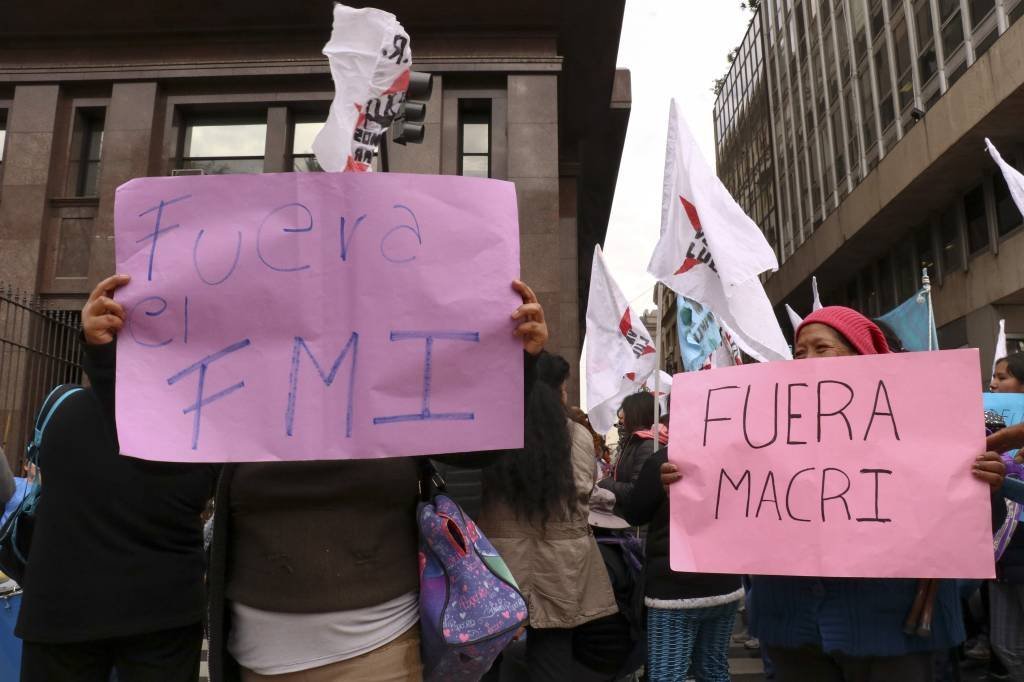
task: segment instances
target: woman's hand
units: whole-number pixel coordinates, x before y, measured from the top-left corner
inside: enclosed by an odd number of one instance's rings
[[[543,349],[549,337],[549,332],[545,319],[543,309],[536,295],[530,287],[520,280],[515,280],[512,284],[512,288],[521,296],[523,303],[512,315],[512,319],[519,322],[514,332],[515,336],[521,338],[524,350],[532,355],[538,355]]]
[[[1001,453],[1024,447],[1024,423],[1010,426],[1000,430],[987,437],[986,442],[986,449],[991,452]]]
[[[993,491],[999,490],[1002,487],[1006,472],[1006,467],[1000,455],[995,452],[986,452],[976,458],[972,466],[972,474],[980,480],[988,484]]]
[[[676,465],[670,462],[666,462],[660,465],[660,474],[661,482],[665,490],[666,494],[668,494],[669,487],[682,479],[682,475],[678,471]]]
[[[113,300],[114,291],[130,282],[129,275],[113,275],[103,280],[94,288],[81,312],[82,329],[86,343],[90,345],[100,345],[112,342],[123,326],[125,319],[125,312],[123,307]]]

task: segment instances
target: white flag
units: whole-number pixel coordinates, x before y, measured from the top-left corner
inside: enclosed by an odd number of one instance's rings
[[[1005,320],[1000,318],[999,322],[997,338],[993,363],[992,376],[994,376],[996,367],[999,361],[1007,357],[1007,341],[1005,331]]]
[[[737,204],[703,158],[690,130],[678,115],[674,99],[671,103],[665,166],[661,236],[648,265],[649,272],[676,292],[709,308],[741,349],[758,360],[791,359],[791,354],[758,275],[779,268],[776,257],[761,231]]]
[[[816,276],[812,276],[812,290],[813,294],[812,307],[812,311],[817,311],[823,307],[820,297],[819,292]]]
[[[614,425],[618,408],[625,397],[641,388],[656,368],[657,357],[654,343],[640,318],[634,313],[607,269],[600,246],[596,246],[593,259],[586,322],[587,378],[587,402],[591,424],[598,433],[606,433]]]
[[[1024,175],[1006,162],[995,147],[987,137],[986,142],[988,151],[1001,170],[1009,189],[1012,198],[1022,216],[1024,216]]]
[[[335,88],[335,96],[326,122],[313,143],[313,150],[320,165],[325,171],[369,171],[383,135],[398,111],[407,91],[412,58],[409,37],[394,15],[388,12],[372,8],[356,9],[336,3],[333,15],[333,28],[330,40],[323,48],[323,53],[328,59]]]
[[[672,386],[672,379],[671,375],[660,369],[656,372],[652,372],[645,383],[646,389],[656,397],[660,405],[660,414],[663,415],[667,414],[668,404],[667,397],[670,395]]]

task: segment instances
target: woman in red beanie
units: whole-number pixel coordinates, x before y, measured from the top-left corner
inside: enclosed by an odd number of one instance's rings
[[[933,653],[959,645],[965,639],[957,586],[953,580],[938,580],[931,635],[927,637],[909,636],[903,633],[904,622],[914,603],[918,581],[911,579],[852,579],[800,577],[752,576],[750,632],[766,646],[780,682],[813,680],[823,682],[930,682],[933,678]],[[854,310],[843,307],[825,307],[809,315],[797,329],[794,356],[799,359],[879,354],[891,352],[884,335],[877,325]],[[1002,461],[990,454],[981,456],[972,463],[972,473],[997,491],[1006,472]],[[667,486],[681,479],[675,464],[662,464],[662,482]]]

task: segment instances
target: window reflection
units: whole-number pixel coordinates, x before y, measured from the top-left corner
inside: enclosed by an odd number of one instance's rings
[[[184,168],[201,169],[207,174],[259,173],[263,172],[266,136],[266,122],[242,122],[222,120],[205,120],[187,124],[185,138],[185,155],[182,161]]]
[[[459,102],[460,131],[459,140],[460,175],[487,178],[491,176],[490,158],[491,114],[491,103],[489,99],[467,99]]]
[[[313,143],[326,121],[326,114],[315,119],[297,121],[293,126],[292,163],[294,172],[323,172],[322,168],[316,159],[313,152]]]

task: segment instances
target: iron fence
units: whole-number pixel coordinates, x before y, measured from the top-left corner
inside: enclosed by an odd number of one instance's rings
[[[82,370],[79,362],[81,349],[79,316],[77,311],[46,308],[39,298],[24,293],[12,287],[0,284],[0,443],[16,472],[20,470],[25,448],[31,435],[35,413],[51,388],[59,383],[82,383]]]

